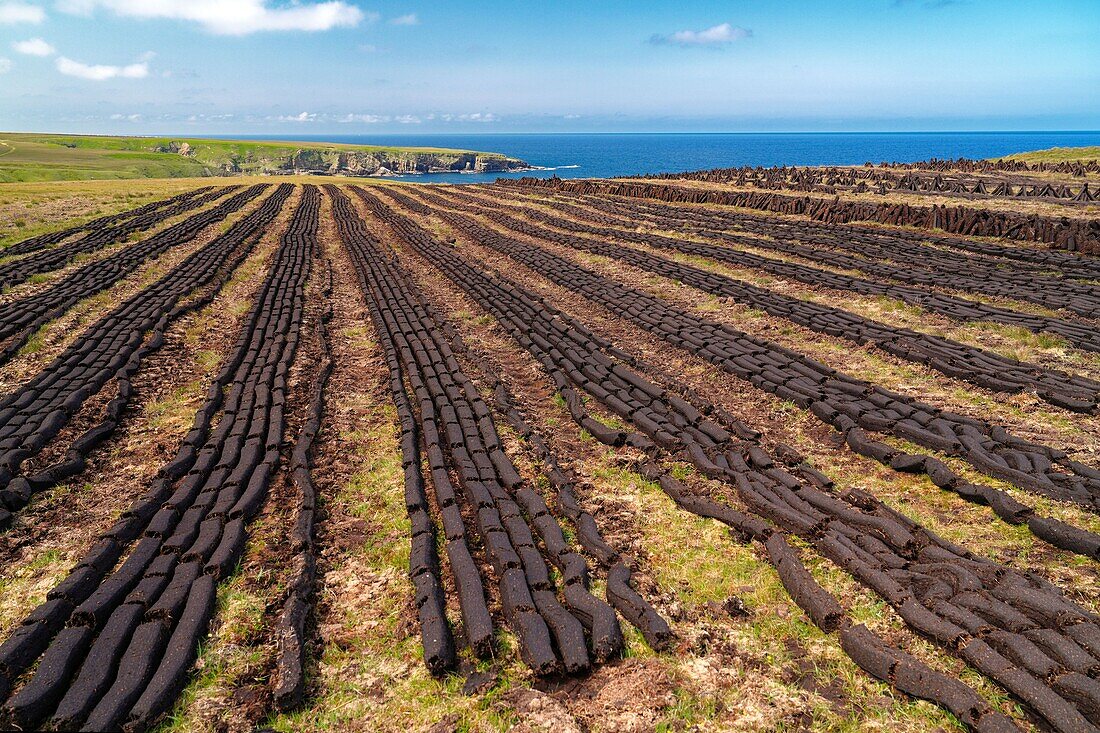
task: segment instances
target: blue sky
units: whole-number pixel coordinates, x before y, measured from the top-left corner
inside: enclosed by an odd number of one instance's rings
[[[1020,130],[1100,129],[1100,0],[851,0],[625,2],[614,0],[378,0],[0,0],[0,129],[143,134],[325,134],[592,131]]]

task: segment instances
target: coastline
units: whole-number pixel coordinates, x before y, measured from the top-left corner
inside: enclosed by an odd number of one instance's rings
[[[100,179],[207,177],[246,175],[343,175],[351,177],[380,177],[416,173],[448,172],[492,173],[530,170],[531,163],[499,152],[431,146],[352,144],[329,141],[266,141],[180,137],[145,137],[70,135],[0,132],[0,181],[17,182]]]

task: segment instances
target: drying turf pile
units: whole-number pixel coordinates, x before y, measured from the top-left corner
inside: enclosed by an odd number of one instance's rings
[[[547,187],[581,193],[601,193],[619,196],[649,198],[678,203],[710,203],[784,214],[805,216],[818,221],[833,223],[867,221],[891,225],[935,229],[970,236],[987,236],[1048,244],[1051,248],[1094,254],[1100,253],[1100,221],[1088,217],[1071,219],[1059,216],[993,211],[971,206],[923,206],[900,202],[853,200],[794,195],[790,193],[701,189],[675,185],[643,183],[545,180],[524,178],[518,181],[519,185]]]
[[[767,189],[784,189],[823,193],[846,191],[857,193],[875,192],[883,195],[890,191],[937,195],[947,194],[979,200],[988,197],[1038,198],[1068,204],[1093,202],[1100,198],[1095,184],[1052,182],[1032,173],[1067,173],[1076,180],[1100,172],[1100,161],[1028,164],[1016,161],[978,161],[961,159],[954,161],[932,161],[928,163],[886,165],[875,167],[869,164],[859,168],[844,167],[804,168],[782,166],[772,168],[748,167],[643,176],[650,179],[706,181]]]

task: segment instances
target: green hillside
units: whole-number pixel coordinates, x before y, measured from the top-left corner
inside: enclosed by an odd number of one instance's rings
[[[197,138],[96,136],[23,133],[0,133],[0,182],[64,180],[193,177],[233,175],[258,175],[303,172],[360,176],[384,174],[388,172],[424,172],[446,170],[499,171],[526,168],[525,162],[497,153],[438,148],[353,145],[321,142],[219,140]]]
[[[1057,147],[1043,150],[1017,153],[1006,156],[1002,159],[1017,160],[1030,163],[1047,162],[1054,162],[1100,160],[1100,146],[1093,146],[1089,147]]]

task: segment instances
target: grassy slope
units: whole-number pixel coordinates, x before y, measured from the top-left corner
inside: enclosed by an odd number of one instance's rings
[[[117,152],[112,150],[87,147],[69,148],[57,143],[50,143],[21,138],[11,134],[0,134],[0,182],[24,182],[105,179],[194,177],[208,175],[203,165],[178,155],[170,155],[147,152]]]
[[[59,230],[96,217],[134,208],[154,200],[164,198],[211,183],[209,179],[174,179],[118,181],[114,180],[66,181],[54,181],[30,183],[10,183],[0,186],[0,258],[4,248],[11,244],[42,233]]]
[[[439,148],[354,145],[318,142],[210,140],[193,138],[90,136],[0,132],[0,182],[20,182],[64,180],[196,177],[214,175],[229,161],[236,160],[244,173],[257,173],[272,162],[289,160],[297,150],[304,149],[334,153],[339,152],[371,154],[387,159],[399,159],[420,156],[437,156],[445,159],[474,154],[486,159],[505,159],[502,154]],[[174,142],[189,144],[194,152],[192,157],[157,150]]]
[[[1100,145],[1090,147],[1057,147],[1049,149],[1012,154],[1003,158],[1023,161],[1028,163],[1047,162],[1081,161],[1096,160],[1100,159]]]

